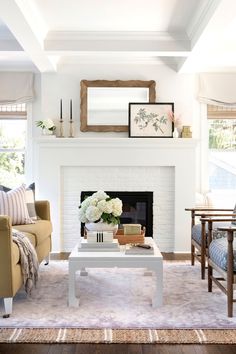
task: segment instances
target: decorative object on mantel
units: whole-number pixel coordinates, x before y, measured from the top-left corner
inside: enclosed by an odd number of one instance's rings
[[[46,120],[42,120],[36,121],[36,126],[41,128],[42,130],[42,135],[45,136],[53,136],[55,132],[56,128],[56,127],[51,119],[44,119]]]
[[[156,98],[156,92],[155,90],[156,84],[154,80],[147,81],[137,80],[126,80],[128,81],[118,80],[113,81],[105,80],[95,80],[91,81],[85,80],[81,80],[80,87],[81,85],[80,96],[81,105],[80,108],[80,120],[81,124],[80,129],[83,132],[91,131],[98,132],[124,132],[128,131],[128,111],[127,107],[129,102],[155,102]]]
[[[174,125],[173,138],[179,138],[179,133],[178,126],[179,128],[181,124],[180,117],[181,116],[176,116],[174,112],[173,111],[169,111],[171,112],[168,112],[168,117],[173,124]]]
[[[64,128],[63,124],[62,109],[62,99],[60,99],[60,113],[59,128],[59,133],[58,137],[60,138],[64,138]]]
[[[92,231],[113,231],[114,235],[116,232],[120,221],[119,217],[122,213],[122,201],[118,198],[110,198],[108,194],[103,191],[98,191],[85,199],[79,206],[79,220],[84,223],[87,230]]]
[[[72,98],[70,101],[70,116],[69,125],[70,123],[69,130],[69,138],[74,138],[74,122],[72,118]]]
[[[184,138],[192,138],[191,126],[183,126],[181,137]]]
[[[152,138],[171,138],[174,136],[172,134],[174,126],[173,122],[168,119],[168,112],[174,112],[174,103],[129,103],[129,137],[140,138],[145,138],[143,137]]]

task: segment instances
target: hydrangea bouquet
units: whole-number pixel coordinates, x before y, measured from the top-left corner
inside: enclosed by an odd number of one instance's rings
[[[118,198],[112,198],[103,191],[99,191],[88,197],[80,204],[79,209],[79,220],[84,223],[97,222],[103,222],[109,224],[113,224],[115,225],[120,223],[119,217],[122,213],[122,201]]]
[[[50,119],[43,119],[45,120],[41,120],[36,122],[36,126],[41,128],[44,129],[48,130],[53,132],[56,128],[56,126],[55,126],[53,121]]]

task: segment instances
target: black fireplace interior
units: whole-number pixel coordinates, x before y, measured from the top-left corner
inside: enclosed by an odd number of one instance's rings
[[[105,191],[112,199],[117,197],[121,199],[123,203],[123,212],[120,218],[122,224],[130,224],[128,223],[136,224],[140,224],[146,227],[146,236],[153,237],[153,192],[125,192]],[[92,195],[95,191],[81,191],[81,202],[87,197]],[[81,223],[81,235],[85,234],[84,233],[84,225],[85,224]]]

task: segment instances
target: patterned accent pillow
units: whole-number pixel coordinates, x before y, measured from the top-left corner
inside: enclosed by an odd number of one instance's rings
[[[213,229],[212,232],[212,238],[214,239],[218,239],[222,238],[227,237],[227,233],[226,231],[222,231],[215,229]]]
[[[26,203],[29,215],[29,217],[33,220],[38,220],[39,218],[36,213],[35,204],[35,183],[31,183],[26,189]],[[0,185],[0,191],[8,192],[12,190],[11,189],[2,185]]]
[[[0,214],[2,215],[6,215],[10,216],[12,221],[12,225],[16,225],[27,224],[33,223],[32,219],[29,216],[29,215],[26,203],[26,190],[25,185],[23,185],[13,190],[7,191],[9,192],[0,191]]]

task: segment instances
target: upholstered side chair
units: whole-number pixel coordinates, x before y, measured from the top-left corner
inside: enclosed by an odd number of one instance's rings
[[[235,220],[229,219],[225,219],[225,221],[229,222],[233,221],[234,223],[227,227],[218,227],[217,232],[226,234],[225,237],[216,238],[214,239],[212,234],[213,230],[212,226],[213,222],[216,224],[221,223],[223,220],[215,218],[213,219],[205,219],[208,224],[208,265],[208,291],[212,293],[212,283],[216,284],[227,296],[227,309],[228,317],[233,317],[233,304],[236,300],[233,296],[234,288],[235,283],[236,285],[236,242],[234,242],[234,236],[236,236],[236,225]]]
[[[207,261],[208,243],[207,245],[208,229],[208,224],[205,220],[205,218],[214,217],[222,217],[221,223],[216,226],[221,227],[226,227],[230,225],[230,223],[224,221],[223,217],[229,217],[236,216],[236,212],[234,215],[235,208],[230,209],[210,208],[199,207],[197,208],[186,208],[185,210],[191,212],[191,263],[193,267],[197,259],[201,264],[201,278],[205,279]],[[198,222],[195,221],[198,220]]]

